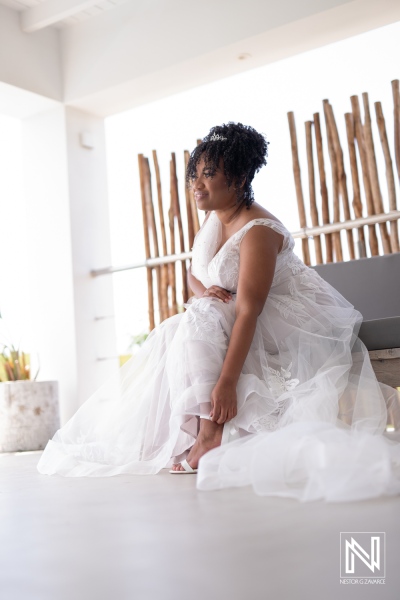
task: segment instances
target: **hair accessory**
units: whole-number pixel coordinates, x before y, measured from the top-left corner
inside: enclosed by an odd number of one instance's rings
[[[223,141],[227,140],[227,138],[215,133],[209,138],[209,141]]]

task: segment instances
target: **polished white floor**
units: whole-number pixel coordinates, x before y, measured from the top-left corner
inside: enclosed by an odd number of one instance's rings
[[[250,487],[212,492],[197,491],[195,485],[195,475],[170,475],[166,469],[153,476],[120,476],[104,478],[68,478],[41,475],[35,470],[41,452],[0,454],[0,558],[0,600],[215,600],[285,600],[400,599],[400,497],[389,497],[353,503],[300,503],[294,500],[256,496]],[[339,531],[386,531],[386,585],[341,585],[339,581]]]

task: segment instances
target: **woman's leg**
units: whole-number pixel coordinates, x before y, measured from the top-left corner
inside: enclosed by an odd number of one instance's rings
[[[208,417],[200,416],[200,430],[195,442],[190,451],[186,459],[190,466],[195,469],[198,467],[199,460],[205,453],[221,444],[222,435],[224,424],[219,424],[210,420]],[[172,466],[172,470],[179,470],[183,471],[184,469],[180,463],[179,463]]]

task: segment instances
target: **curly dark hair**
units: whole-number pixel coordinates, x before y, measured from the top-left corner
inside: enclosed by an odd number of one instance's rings
[[[204,156],[206,166],[210,169],[212,178],[219,165],[220,158],[223,157],[224,173],[227,179],[228,189],[234,183],[238,205],[244,201],[248,210],[254,201],[254,195],[251,183],[255,174],[267,163],[266,158],[268,154],[268,142],[263,134],[258,133],[254,128],[230,121],[226,124],[213,127],[204,139],[191,153],[186,170],[186,188],[190,187],[192,180],[197,179],[197,165]],[[228,139],[210,140],[214,135]],[[244,188],[240,188],[240,183],[245,178]]]

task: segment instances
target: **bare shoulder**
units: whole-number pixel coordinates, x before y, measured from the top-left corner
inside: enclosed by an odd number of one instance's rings
[[[276,251],[277,255],[282,249],[284,240],[284,236],[270,227],[260,226],[252,226],[242,238],[240,247],[242,253],[259,253],[262,255],[274,253]]]
[[[270,227],[251,227],[243,238],[242,243],[244,251],[257,252],[270,252],[276,250],[278,254],[282,249],[284,240],[284,236]],[[257,219],[267,219],[282,224],[275,216],[264,208],[258,205],[254,207],[255,211],[248,210],[247,213],[251,213],[251,218],[247,218],[244,222],[243,226]]]
[[[240,216],[241,217],[240,221],[241,221],[240,225],[243,226],[252,221],[259,218],[264,219],[269,219],[277,222],[283,225],[279,219],[269,211],[257,203],[253,203],[250,208],[243,210]]]

